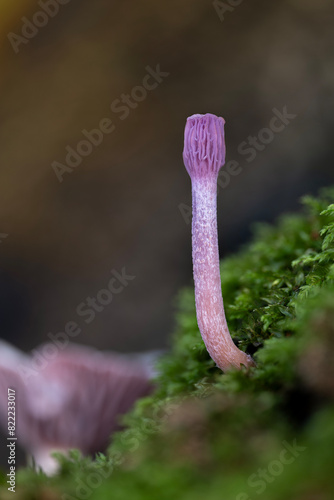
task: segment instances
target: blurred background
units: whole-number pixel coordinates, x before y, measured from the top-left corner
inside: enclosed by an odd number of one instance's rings
[[[238,175],[223,176],[218,198],[220,253],[224,257],[249,239],[251,224],[257,221],[272,221],[281,213],[297,209],[299,196],[334,182],[332,129],[334,120],[333,3],[329,0],[282,0],[278,2],[251,0],[229,3],[198,0],[143,1],[77,0],[2,0],[0,5],[1,61],[0,88],[0,260],[0,336],[26,351],[47,340],[49,333],[63,332],[67,321],[76,321],[82,330],[75,342],[123,352],[166,347],[173,328],[173,299],[179,288],[192,283],[190,227],[188,208],[191,203],[190,181],[182,163],[183,133],[186,119],[190,114],[211,112],[226,118],[227,160],[238,162]],[[77,306],[106,287],[114,269],[120,273],[123,267],[134,279],[88,323],[77,312]],[[55,174],[54,161],[64,165],[68,147],[75,149],[84,138],[82,131],[96,129],[105,117],[112,121],[114,128],[73,170]],[[280,132],[264,133],[276,111],[283,113],[284,107],[291,116]],[[163,72],[163,76],[147,80],[153,89],[143,92],[140,88],[149,69]],[[252,153],[245,153],[249,136],[262,137]],[[133,96],[121,113],[122,94]]]
[[[258,0],[215,2],[199,0],[142,1],[78,0],[0,0],[1,67],[0,78],[0,321],[1,337],[27,352],[63,330],[69,321],[75,321],[81,330],[75,342],[125,352],[166,347],[173,328],[174,296],[181,287],[192,283],[190,209],[191,200],[190,181],[182,163],[183,133],[186,119],[190,114],[211,112],[226,118],[227,161],[235,161],[233,174],[222,171],[218,198],[220,253],[224,257],[249,239],[251,225],[257,221],[273,221],[280,213],[298,209],[298,197],[334,182],[332,165],[334,106],[333,26],[334,6],[330,0],[283,0],[276,2]],[[99,308],[90,324],[76,309],[90,297],[106,298],[103,292],[114,272],[123,270],[134,278],[110,303]],[[81,131],[97,129],[104,119],[112,120],[113,128],[72,170],[65,164],[69,146],[74,152],[85,137]],[[277,132],[266,131],[276,113],[283,113],[285,106],[289,116]],[[162,77],[144,79],[152,71],[162,72]],[[146,81],[152,90],[138,89]],[[251,150],[248,137],[257,138]],[[6,466],[5,446],[1,463]]]

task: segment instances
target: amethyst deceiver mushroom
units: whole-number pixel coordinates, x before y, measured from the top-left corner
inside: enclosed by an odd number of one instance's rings
[[[220,369],[225,371],[232,367],[241,368],[241,364],[247,367],[254,366],[254,362],[252,358],[237,348],[233,341],[229,332],[225,316],[221,287],[217,226],[217,182],[219,170],[225,162],[224,119],[209,113],[204,115],[196,114],[188,117],[185,129],[183,158],[186,169],[190,175],[192,186],[192,247],[193,269],[197,321],[203,340],[210,355]]]
[[[137,355],[121,355],[111,352],[101,352],[91,348],[70,343],[63,351],[59,350],[55,358],[47,360],[46,367],[38,370],[33,357],[25,354],[6,342],[0,340],[0,423],[5,431],[8,425],[8,406],[7,395],[8,387],[16,391],[16,434],[21,445],[34,459],[35,464],[49,474],[56,472],[57,462],[50,454],[55,451],[66,453],[69,449],[77,448],[85,454],[94,454],[107,448],[111,435],[122,427],[119,422],[120,416],[128,412],[136,400],[151,393],[153,389],[152,377],[154,372],[150,366],[155,358],[155,354]],[[34,350],[41,353],[46,351],[48,345],[54,350],[55,344],[45,344]]]

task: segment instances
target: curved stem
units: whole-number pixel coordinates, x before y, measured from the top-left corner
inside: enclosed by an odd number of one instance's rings
[[[203,340],[210,355],[219,367],[224,371],[233,366],[239,369],[242,364],[247,367],[254,365],[252,358],[241,351],[234,344],[229,332],[225,316],[221,287],[217,226],[217,174],[212,172],[204,177],[192,177],[193,216],[192,223],[192,251],[197,321]]]

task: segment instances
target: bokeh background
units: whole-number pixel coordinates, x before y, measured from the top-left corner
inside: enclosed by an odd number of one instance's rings
[[[219,235],[221,256],[234,251],[249,238],[251,225],[257,221],[272,221],[281,213],[297,209],[299,196],[334,182],[332,162],[334,150],[333,143],[334,99],[333,30],[334,4],[329,0],[281,0],[275,3],[264,0],[244,0],[224,11],[223,3],[199,0],[171,0],[167,2],[148,0],[70,0],[26,43],[19,43],[15,52],[8,34],[22,35],[24,17],[31,21],[44,0],[0,0],[1,62],[0,87],[0,234],[9,236],[0,238],[0,336],[26,351],[47,340],[47,334],[61,332],[68,321],[77,321],[83,329],[76,342],[124,352],[166,347],[173,328],[173,299],[180,287],[191,283],[190,222],[180,208],[191,204],[190,183],[182,162],[183,132],[186,119],[190,114],[212,112],[226,119],[227,160],[237,160],[242,170],[219,193]],[[111,118],[115,127],[81,164],[59,182],[51,165],[55,160],[64,163],[67,146],[75,147],[83,138],[82,129],[95,129],[102,118]],[[112,271],[123,269],[136,277],[88,326],[76,313],[76,307],[89,296],[94,297],[109,281]],[[269,124],[274,108],[282,111],[284,107],[296,117],[250,162],[237,150],[240,144]],[[154,68],[170,74],[123,120],[109,108],[111,103],[141,84],[149,66]]]

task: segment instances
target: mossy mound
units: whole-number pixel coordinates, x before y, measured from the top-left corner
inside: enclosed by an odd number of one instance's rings
[[[221,265],[222,285],[227,318],[233,338],[239,347],[252,354],[258,365],[249,371],[234,371],[224,374],[216,368],[206,351],[197,327],[192,289],[185,289],[178,298],[177,328],[173,338],[171,350],[159,363],[160,373],[155,394],[138,402],[134,410],[124,418],[126,429],[114,436],[107,454],[93,460],[73,451],[70,459],[59,456],[61,467],[59,475],[49,478],[28,468],[20,471],[18,477],[16,499],[37,499],[146,500],[166,499],[250,500],[261,498],[268,500],[328,500],[334,498],[334,485],[332,478],[334,458],[334,189],[322,190],[319,198],[304,197],[304,213],[282,217],[275,226],[257,226],[253,242],[236,255],[223,260]],[[0,498],[10,498],[4,486]]]

